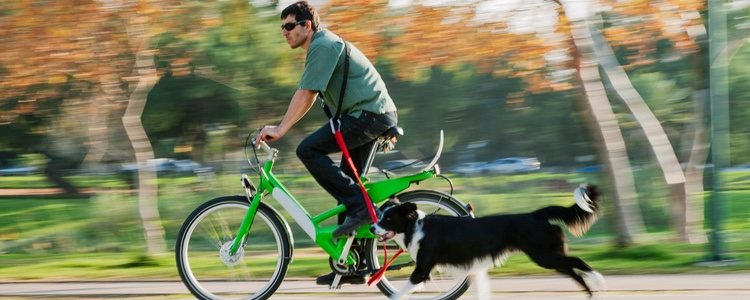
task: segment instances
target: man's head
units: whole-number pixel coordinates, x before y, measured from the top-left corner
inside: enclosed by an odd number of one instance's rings
[[[319,16],[315,8],[306,1],[299,1],[290,5],[283,10],[281,14],[281,25],[282,33],[290,46],[293,49],[303,46],[305,49],[311,38],[312,34],[318,30],[320,21]]]

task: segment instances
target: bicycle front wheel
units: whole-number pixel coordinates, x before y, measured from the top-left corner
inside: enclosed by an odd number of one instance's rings
[[[425,283],[423,288],[411,294],[409,299],[425,299],[444,300],[457,299],[467,290],[469,283],[466,277],[457,277],[448,272],[444,272],[436,267],[431,273],[431,279]],[[403,203],[410,202],[416,204],[419,210],[424,211],[427,215],[433,214],[455,216],[468,216],[469,212],[459,201],[448,195],[439,192],[424,190],[403,193],[397,197]],[[408,282],[410,274],[414,269],[414,263],[408,253],[403,253],[394,261],[377,286],[383,294],[389,297],[397,293]],[[375,270],[379,269],[384,263],[384,256],[383,247],[387,247],[388,260],[400,247],[392,240],[385,244],[379,244],[373,239],[368,239],[365,245],[367,263]]]
[[[272,295],[282,282],[291,258],[292,248],[288,226],[273,209],[261,203],[256,214],[251,228],[239,250],[233,256],[229,251],[249,207],[247,199],[241,195],[217,198],[206,202],[191,213],[182,226],[176,243],[176,261],[180,276],[183,282],[193,295],[200,299],[267,299]]]

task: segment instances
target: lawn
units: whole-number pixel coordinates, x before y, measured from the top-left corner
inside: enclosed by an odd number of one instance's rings
[[[65,280],[88,279],[177,279],[173,255],[145,257],[141,254],[144,248],[136,197],[128,189],[127,183],[117,176],[79,176],[72,179],[78,186],[103,191],[86,198],[7,196],[0,200],[0,280],[43,279]],[[584,238],[569,237],[571,253],[581,257],[603,273],[618,274],[750,271],[750,200],[750,173],[734,172],[725,174],[726,192],[722,193],[724,241],[729,256],[741,260],[735,265],[710,268],[695,266],[709,255],[709,244],[686,245],[670,242],[667,193],[658,175],[650,172],[637,175],[638,198],[648,232],[633,246],[626,249],[613,249],[611,220],[605,196],[605,213]],[[536,173],[530,174],[469,177],[452,177],[455,196],[465,202],[472,202],[479,216],[497,213],[526,211],[546,205],[572,203],[571,190],[581,182],[601,183],[597,175],[564,173]],[[159,179],[159,207],[169,249],[173,249],[175,237],[184,218],[201,203],[213,197],[242,193],[237,176],[218,176],[209,183],[194,177],[168,177]],[[309,277],[324,273],[328,268],[327,259],[296,225],[292,225],[296,248],[294,260],[289,270],[289,277]],[[331,206],[334,201],[307,175],[282,175],[282,180],[313,215]],[[494,270],[495,274],[552,274],[532,264],[523,254],[510,257],[505,266]],[[0,177],[0,188],[40,188],[51,187],[39,176]],[[414,187],[421,189],[436,189],[450,193],[451,187],[447,181],[437,178]],[[272,199],[269,204],[281,208]]]

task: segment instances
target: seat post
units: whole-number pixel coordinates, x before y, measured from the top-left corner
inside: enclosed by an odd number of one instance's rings
[[[369,153],[368,157],[361,173],[360,176],[367,178],[367,175],[372,164],[374,160],[377,150],[382,142],[383,142],[382,137],[379,137],[373,144]]]

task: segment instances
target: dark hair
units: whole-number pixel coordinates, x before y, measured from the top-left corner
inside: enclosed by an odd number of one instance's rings
[[[310,20],[312,27],[313,31],[318,31],[320,21],[319,16],[315,8],[310,4],[306,1],[299,1],[286,7],[281,13],[281,20],[285,19],[288,15],[294,15],[295,21]]]

